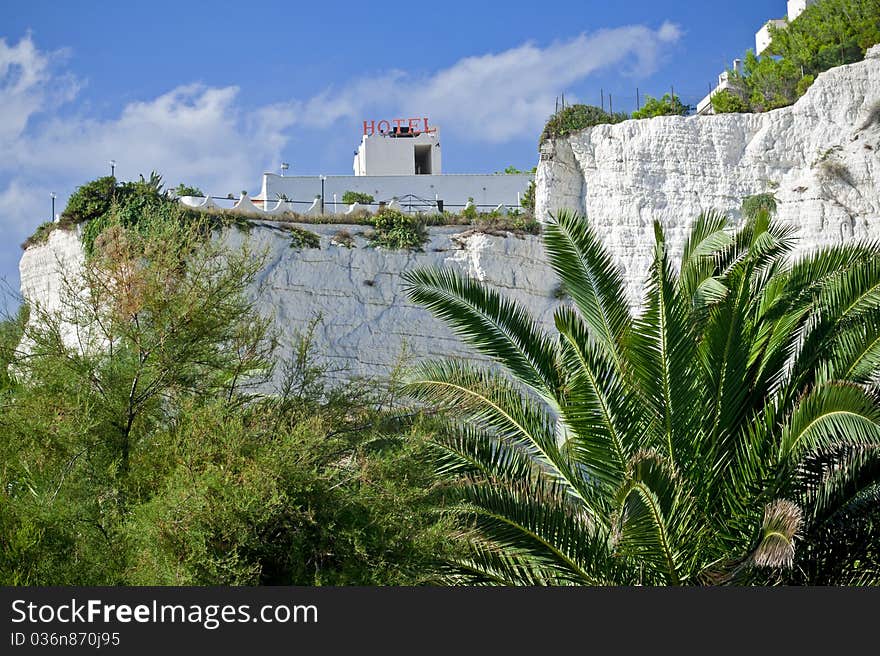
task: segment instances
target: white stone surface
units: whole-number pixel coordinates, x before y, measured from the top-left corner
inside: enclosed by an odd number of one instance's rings
[[[631,302],[638,302],[653,240],[652,221],[661,221],[674,254],[680,253],[691,222],[704,210],[719,209],[739,220],[742,198],[767,191],[776,195],[780,220],[799,226],[801,251],[844,238],[880,238],[880,122],[876,119],[880,98],[880,47],[873,48],[865,61],[825,72],[794,106],[762,114],[735,114],[701,117],[666,117],[599,126],[544,145],[537,174],[536,210],[540,221],[562,207],[580,210],[596,225],[626,273]],[[873,112],[874,124],[866,125]]]
[[[64,279],[73,280],[84,263],[84,255],[79,230],[56,229],[50,233],[47,242],[25,249],[19,264],[22,296],[32,305],[39,305],[49,311],[60,310],[65,287],[63,283]]]
[[[369,247],[361,225],[300,225],[320,235],[320,249],[290,249],[290,234],[280,229],[276,222],[259,221],[249,235],[232,229],[224,234],[231,247],[237,247],[247,238],[255,252],[266,254],[266,262],[258,281],[258,304],[262,313],[274,317],[282,335],[281,357],[291,356],[296,332],[304,332],[313,316],[323,317],[315,333],[315,353],[322,355],[335,377],[384,376],[399,363],[434,356],[474,357],[442,323],[433,319],[427,311],[410,303],[402,289],[401,272],[420,266],[448,266],[493,285],[525,304],[550,329],[553,312],[559,301],[555,298],[556,280],[543,258],[543,247],[539,237],[494,236],[466,232],[460,227],[433,227],[423,252],[390,251]],[[31,303],[40,303],[49,311],[60,308],[60,283],[62,268],[73,272],[83,261],[81,241],[75,232],[53,231],[47,243],[29,248],[21,259],[22,295]],[[344,230],[354,238],[355,247],[347,248],[333,237]],[[71,331],[69,342],[75,348],[76,339]]]
[[[869,61],[824,73],[798,105],[766,114],[704,117],[668,117],[596,127],[550,145],[538,170],[537,209],[541,218],[563,206],[586,211],[625,270],[632,303],[637,303],[650,257],[653,219],[663,222],[672,249],[679,253],[692,220],[702,211],[716,207],[737,217],[743,196],[768,191],[777,194],[780,218],[800,226],[803,250],[852,236],[880,238],[880,125],[864,126],[870,111],[880,103],[880,48],[875,48]],[[317,313],[324,317],[316,335],[316,349],[339,376],[384,375],[397,363],[432,356],[473,357],[445,326],[408,301],[401,287],[401,272],[419,266],[449,266],[485,281],[523,302],[542,323],[551,328],[557,282],[544,260],[541,238],[466,233],[459,227],[432,228],[423,253],[388,251],[367,247],[363,225],[303,225],[321,236],[321,249],[291,250],[289,235],[266,220],[250,231],[254,246],[268,254],[261,278],[260,307],[274,316],[285,338],[283,355],[290,353],[294,332],[303,330]],[[72,271],[84,261],[78,233],[55,230],[45,244],[28,248],[21,260],[22,293],[27,300],[52,309],[59,301],[61,269]],[[344,230],[354,236],[356,247],[349,249],[333,236]],[[233,246],[247,237],[232,230],[226,235]]]

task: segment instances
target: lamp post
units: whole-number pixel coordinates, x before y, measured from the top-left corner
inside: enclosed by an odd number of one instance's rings
[[[322,216],[325,212],[324,191],[324,184],[327,176],[322,175],[320,176],[321,184],[321,212]]]
[[[56,193],[51,191],[50,195],[51,199],[52,211],[51,217],[53,222],[55,221],[55,205]]]
[[[111,169],[111,177],[115,177],[115,169],[116,161],[112,159],[109,162]]]
[[[289,169],[289,163],[285,162],[282,162],[280,166],[281,173],[281,177],[284,177],[284,173]]]

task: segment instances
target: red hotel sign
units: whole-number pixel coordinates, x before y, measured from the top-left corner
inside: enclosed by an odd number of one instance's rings
[[[410,131],[416,134],[423,132],[434,132],[436,128],[429,128],[428,122],[428,118],[413,118],[405,119],[398,118],[390,120],[377,120],[363,121],[363,134],[367,136],[373,135],[377,132],[381,134],[396,133],[400,133],[402,128],[409,128]],[[392,123],[394,127],[392,130]]]

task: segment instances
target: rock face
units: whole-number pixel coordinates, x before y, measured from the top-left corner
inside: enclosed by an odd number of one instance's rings
[[[739,220],[742,198],[759,193],[773,193],[777,199],[779,219],[799,227],[800,250],[852,237],[880,238],[880,46],[874,47],[863,62],[833,69],[821,74],[808,92],[793,106],[762,114],[734,114],[700,117],[663,117],[595,127],[543,145],[537,175],[536,209],[540,220],[562,207],[581,211],[595,224],[625,270],[631,301],[637,303],[650,256],[654,220],[661,221],[674,254],[679,255],[692,220],[705,210],[718,209]]]
[[[692,220],[705,209],[720,209],[737,218],[743,197],[770,191],[777,197],[780,218],[800,227],[802,250],[852,237],[880,237],[880,48],[875,48],[864,62],[824,72],[797,105],[765,114],[700,117],[666,117],[597,127],[544,146],[537,174],[537,210],[541,219],[563,206],[583,211],[596,225],[626,273],[632,305],[637,305],[650,257],[653,220],[663,223],[671,249],[680,251]],[[449,266],[493,285],[525,304],[548,329],[558,300],[556,279],[545,262],[540,238],[463,233],[461,227],[433,228],[423,253],[391,252],[368,247],[360,226],[302,226],[320,234],[320,249],[290,249],[290,237],[268,221],[252,229],[250,238],[258,251],[265,249],[268,258],[256,293],[262,310],[273,315],[286,338],[281,356],[290,355],[294,332],[303,331],[315,315],[323,317],[315,333],[315,348],[337,376],[386,375],[396,364],[433,356],[474,357],[445,326],[408,301],[401,287],[401,272],[419,266]],[[78,233],[54,231],[45,244],[28,248],[21,261],[22,294],[29,301],[55,310],[61,301],[62,271],[71,277],[84,260]],[[342,230],[354,236],[355,248],[346,248],[336,236]],[[232,230],[225,236],[233,246],[246,237]]]
[[[261,312],[274,317],[282,333],[281,358],[292,355],[296,334],[304,332],[314,317],[321,316],[314,333],[314,353],[320,355],[334,377],[386,376],[396,365],[410,363],[413,359],[446,356],[475,357],[448,329],[425,310],[410,303],[402,289],[401,272],[423,266],[447,266],[491,284],[527,306],[535,317],[551,328],[553,312],[558,303],[555,278],[544,260],[540,236],[497,236],[466,232],[460,227],[432,227],[423,252],[389,251],[369,247],[361,225],[306,225],[300,226],[320,235],[319,249],[291,249],[290,235],[270,222],[260,222],[247,234],[232,229],[223,236],[232,248],[239,246],[247,238],[253,251],[266,254],[266,262],[254,290]],[[60,308],[63,292],[62,275],[75,275],[76,268],[82,264],[83,254],[78,233],[55,230],[46,243],[27,249],[20,264],[23,297],[52,311]],[[352,249],[341,244],[340,232],[346,232],[355,240]],[[72,330],[68,341],[74,347],[77,342]]]

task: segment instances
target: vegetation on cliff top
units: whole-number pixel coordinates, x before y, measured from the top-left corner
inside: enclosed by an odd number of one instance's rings
[[[716,94],[711,102],[716,113],[743,112],[762,112],[790,105],[803,95],[819,74],[834,67],[863,60],[867,49],[880,42],[880,0],[823,0],[810,6],[786,28],[770,27],[772,42],[767,53],[759,57],[751,50],[746,53],[742,74],[732,70],[728,74],[733,89]]]
[[[162,177],[153,171],[149,178],[140,177],[138,181],[121,183],[109,176],[88,182],[77,189],[71,197],[58,222],[44,222],[22,244],[23,249],[45,242],[55,229],[70,230],[82,224],[82,240],[87,256],[92,254],[96,237],[111,223],[117,221],[128,227],[136,227],[144,221],[144,217],[157,217],[200,226],[203,234],[224,227],[234,227],[248,232],[255,221],[282,223],[291,235],[291,248],[320,248],[320,239],[317,234],[295,224],[353,224],[373,228],[368,236],[370,245],[391,249],[419,249],[427,237],[426,226],[460,225],[495,234],[509,232],[518,236],[539,233],[540,227],[533,217],[534,205],[534,182],[523,194],[523,209],[512,208],[506,212],[496,210],[482,211],[473,206],[457,213],[449,211],[410,214],[386,206],[374,214],[366,211],[350,214],[308,215],[291,212],[270,216],[242,213],[220,208],[204,210],[187,207],[178,202],[179,196],[201,191],[181,184],[171,192],[163,190]],[[357,202],[368,202],[366,195]]]

